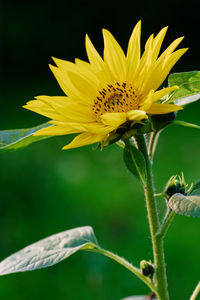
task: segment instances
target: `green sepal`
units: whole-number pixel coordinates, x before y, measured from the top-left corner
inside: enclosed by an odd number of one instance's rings
[[[145,119],[147,120],[142,120],[142,124],[136,123],[133,127],[133,129],[137,129],[137,134],[144,134],[149,133],[153,131],[153,128],[152,123],[150,119]]]
[[[124,141],[126,146],[125,145],[124,151],[123,158],[126,165],[129,171],[139,179],[144,184],[142,185],[146,185],[146,176],[147,178],[146,169],[146,163],[144,157],[142,153],[139,149],[137,149],[133,142],[128,139]]]
[[[46,127],[53,126],[53,125],[48,123],[44,123],[44,124],[30,128],[25,129],[21,129],[5,130],[0,131],[0,151],[11,151],[28,146],[30,144],[41,140],[49,138],[51,136],[33,136],[34,133],[39,130]]]
[[[200,129],[200,126],[195,124],[190,123],[180,120],[175,120],[171,122],[173,126],[174,125],[180,125],[181,126],[193,128]]]
[[[176,102],[175,103],[175,104],[183,106],[194,102],[200,99],[200,71],[192,71],[190,72],[173,73],[168,76],[168,83],[169,87],[176,85],[180,88],[171,93],[170,97],[166,100],[163,102],[168,103]]]
[[[172,113],[157,115],[152,115],[151,118],[153,129],[155,131],[159,131],[164,128],[175,120],[177,114],[176,112],[172,112]]]

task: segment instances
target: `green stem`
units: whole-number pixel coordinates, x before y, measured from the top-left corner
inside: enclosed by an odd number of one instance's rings
[[[154,196],[154,189],[152,171],[152,167],[150,159],[148,154],[147,149],[146,143],[143,135],[136,135],[135,138],[138,148],[143,154],[146,162],[147,177],[146,184],[144,187],[148,217],[149,224],[152,241],[153,250],[154,262],[156,273],[155,282],[156,280],[156,285],[158,293],[158,300],[169,300],[167,285],[167,281],[165,261],[164,255],[163,242],[163,238],[161,235],[157,235],[158,230],[160,225],[158,215],[156,204]]]
[[[165,193],[157,193],[159,194],[154,194],[154,197],[162,197],[166,199],[168,198],[168,195]]]
[[[166,215],[164,219],[163,223],[160,230],[157,234],[157,236],[164,237],[173,219],[176,214],[176,213],[170,210],[169,210]]]
[[[145,276],[141,273],[140,269],[137,268],[123,258],[109,251],[99,247],[92,250],[91,251],[100,253],[114,260],[120,264],[122,265],[133,273],[145,283],[157,296],[158,294],[157,290],[153,283],[149,278]]]
[[[151,160],[152,160],[154,155],[157,143],[159,137],[160,131],[154,131],[156,132],[152,132],[150,138],[148,148],[148,153]]]
[[[200,292],[200,282],[199,282],[196,287],[191,297],[190,296],[190,300],[194,300],[198,298],[197,297]]]

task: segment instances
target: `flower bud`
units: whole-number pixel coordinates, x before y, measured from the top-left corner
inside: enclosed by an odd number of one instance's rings
[[[183,173],[182,172],[182,177],[180,176],[177,177],[177,174],[176,176],[172,176],[169,180],[164,190],[164,194],[165,193],[170,197],[176,193],[179,193],[185,195],[187,194],[186,191],[187,186],[184,179]]]
[[[143,275],[152,278],[155,270],[154,271],[154,267],[150,261],[142,260],[140,263],[140,268],[142,272]]]

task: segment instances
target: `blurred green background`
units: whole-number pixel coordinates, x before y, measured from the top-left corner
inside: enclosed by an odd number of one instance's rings
[[[98,240],[103,247],[119,254],[138,266],[141,259],[151,259],[151,242],[148,228],[142,188],[138,182],[126,169],[122,160],[122,151],[115,144],[101,151],[95,151],[93,146],[61,152],[61,147],[69,141],[72,137],[56,137],[30,146],[20,151],[0,154],[0,193],[1,197],[0,208],[0,260],[31,243],[52,234],[79,226],[92,225]],[[191,71],[199,68],[199,42],[195,30],[198,26],[198,11],[196,6],[182,1],[137,1],[116,3],[115,1],[59,1],[9,1],[2,4],[1,15],[1,36],[3,41],[1,45],[1,58],[2,70],[1,75],[2,91],[0,124],[1,129],[31,127],[46,121],[46,118],[24,110],[21,106],[27,101],[40,94],[55,95],[63,95],[48,68],[48,63],[52,63],[51,56],[73,61],[75,57],[86,59],[84,44],[84,35],[88,33],[98,50],[102,51],[103,47],[101,32],[102,27],[110,29],[125,50],[132,29],[140,17],[143,22],[142,45],[152,32],[157,33],[163,26],[170,25],[164,47],[179,36],[186,35],[182,46],[191,48],[172,71]],[[0,279],[0,299],[24,300],[29,299],[57,299],[118,300],[125,296],[148,293],[148,288],[130,273],[114,262],[97,254],[82,252],[51,268],[31,272],[8,275]],[[173,300],[188,299],[200,276],[200,220],[176,216],[165,240],[166,257],[170,295]],[[184,171],[186,180],[189,184],[199,178],[200,162],[200,131],[193,129],[171,126],[162,133],[155,157],[154,171],[157,192],[161,192],[166,182],[170,176]],[[179,113],[178,118],[199,124],[200,101]],[[163,214],[163,199],[158,199],[158,204]]]

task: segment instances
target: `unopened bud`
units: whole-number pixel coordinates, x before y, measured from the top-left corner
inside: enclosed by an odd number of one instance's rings
[[[184,179],[183,173],[182,172],[182,177],[180,176],[172,176],[169,180],[164,190],[164,194],[165,193],[170,197],[176,193],[180,193],[184,195],[186,195],[186,190],[187,186]]]
[[[142,272],[143,275],[152,278],[154,273],[154,267],[150,261],[142,260],[140,263],[140,268]]]

